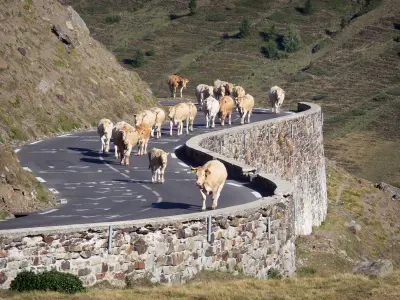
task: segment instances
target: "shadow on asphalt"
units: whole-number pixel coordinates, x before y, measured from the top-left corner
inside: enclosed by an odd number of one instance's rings
[[[197,211],[201,211],[201,206],[197,205],[193,205],[185,203],[173,202],[161,202],[159,203],[152,203],[151,206],[152,208],[163,209],[179,209]]]

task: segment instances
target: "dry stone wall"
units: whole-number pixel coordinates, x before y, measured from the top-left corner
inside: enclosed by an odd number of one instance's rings
[[[59,271],[77,274],[87,287],[106,281],[113,285],[123,287],[127,281],[145,278],[152,282],[171,283],[183,283],[203,269],[241,273],[265,279],[270,268],[276,268],[286,275],[292,275],[295,270],[295,257],[294,234],[292,218],[292,198],[275,196],[237,207],[221,210],[212,216],[212,232],[208,241],[206,212],[176,217],[121,223],[113,223],[113,230],[109,231],[108,224],[65,228],[42,228],[29,230],[29,236],[25,230],[0,231],[0,287],[8,288],[13,278],[22,270],[31,270],[37,272],[54,269]],[[109,232],[113,232],[110,250],[108,244]]]
[[[304,235],[311,234],[313,226],[319,226],[326,216],[327,212],[327,195],[324,150],[323,146],[322,119],[321,108],[317,105],[306,103],[299,103],[298,109],[299,113],[275,119],[259,122],[221,131],[216,134],[208,134],[199,141],[200,146],[204,148],[204,152],[211,151],[209,155],[215,157],[215,152],[237,163],[247,165],[250,170],[254,170],[254,173],[267,173],[273,182],[279,178],[291,181],[294,187],[295,219],[296,234]]]

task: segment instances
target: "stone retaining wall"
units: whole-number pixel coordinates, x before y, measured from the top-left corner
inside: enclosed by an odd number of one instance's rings
[[[0,231],[0,288],[7,288],[18,273],[24,270],[31,270],[35,272],[54,269],[78,275],[87,287],[107,280],[112,285],[124,287],[127,279],[132,280],[147,278],[152,282],[171,283],[183,283],[203,269],[241,273],[255,277],[266,278],[269,268],[276,268],[286,275],[292,275],[295,270],[295,252],[292,216],[292,197],[273,196],[246,205],[220,210],[213,214],[211,241],[207,240],[207,212],[167,218],[120,223],[112,223],[112,245],[109,253],[108,246],[109,235],[108,224],[101,224],[82,226],[72,226],[68,228],[38,228],[29,231],[29,235],[23,230]]]
[[[317,105],[306,103],[298,103],[298,113],[274,119],[258,122],[195,137],[188,141],[186,151],[202,161],[214,158],[224,161],[226,166],[232,171],[228,174],[237,174],[237,178],[244,176],[239,174],[262,174],[273,182],[283,179],[290,181],[294,185],[295,221],[296,234],[301,235],[311,234],[313,226],[319,226],[326,217],[327,211],[327,198],[325,162],[323,143],[321,108]],[[282,194],[277,189],[276,194]]]

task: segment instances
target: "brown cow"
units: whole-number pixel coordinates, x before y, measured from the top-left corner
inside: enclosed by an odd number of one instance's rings
[[[245,91],[243,87],[239,86],[234,86],[232,95],[234,99],[237,99],[245,96]]]
[[[176,105],[169,108],[168,118],[170,119],[170,134],[172,137],[172,131],[173,125],[177,125],[178,129],[178,131],[177,135],[182,135],[183,129],[183,122],[186,121],[186,133],[188,134],[189,133],[188,126],[189,128],[189,124],[190,112],[189,105],[185,103],[180,103]]]
[[[233,110],[235,106],[235,103],[233,99],[229,96],[225,96],[220,99],[220,109],[218,114],[219,116],[221,126],[224,126],[224,124],[226,117],[229,117],[229,125],[231,125],[231,119]]]
[[[139,136],[138,143],[138,151],[137,155],[145,155],[145,154],[147,151],[147,147],[150,137],[150,132],[151,130],[149,126],[146,125],[148,124],[143,124],[139,126],[136,126],[136,131],[137,131]]]
[[[112,137],[114,145],[115,157],[117,160],[119,157],[118,146],[116,145],[116,141],[118,132],[124,125],[129,124],[124,121],[119,121],[121,122],[116,123],[113,128],[112,133]]]
[[[167,165],[169,152],[166,152],[161,149],[156,148],[152,148],[148,153],[149,163],[149,169],[151,169],[152,175],[152,181],[153,183],[158,182],[163,183],[165,182],[165,178],[164,173]]]
[[[151,110],[146,110],[139,112],[140,113],[134,115],[135,119],[135,126],[139,126],[143,124],[147,125],[151,130],[151,137],[154,137],[154,133],[153,126],[155,125],[156,121],[156,114]]]
[[[199,188],[202,196],[203,205],[202,203],[202,211],[206,210],[206,205],[205,203],[206,199],[206,195],[212,193],[212,209],[216,209],[218,204],[219,197],[228,175],[224,164],[217,160],[211,160],[202,166],[197,168],[190,167],[196,173],[197,179],[196,184]]]
[[[189,79],[183,78],[179,76],[175,75],[170,75],[168,79],[168,84],[170,89],[171,95],[171,97],[175,98],[176,90],[178,87],[180,90],[180,95],[181,99],[183,97],[182,92],[183,88],[187,88],[186,87],[189,82]]]
[[[240,98],[238,98],[237,105],[238,110],[241,117],[241,124],[244,124],[246,115],[247,113],[247,123],[250,123],[250,118],[254,105],[254,99],[251,95],[247,94],[244,97]]]

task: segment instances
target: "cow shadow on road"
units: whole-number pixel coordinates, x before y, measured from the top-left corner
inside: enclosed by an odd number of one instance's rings
[[[165,201],[158,203],[152,203],[151,206],[152,208],[161,209],[176,209],[194,211],[201,211],[201,206],[197,205],[187,204],[189,203],[172,202]]]
[[[113,154],[114,149],[111,149],[109,153],[100,153],[97,151],[90,149],[86,148],[72,147],[68,147],[68,149],[72,151],[79,152],[85,157],[81,158],[80,161],[88,163],[97,164],[99,164],[120,165],[119,161],[111,160],[110,159],[114,157]],[[104,159],[100,159],[101,156]]]

